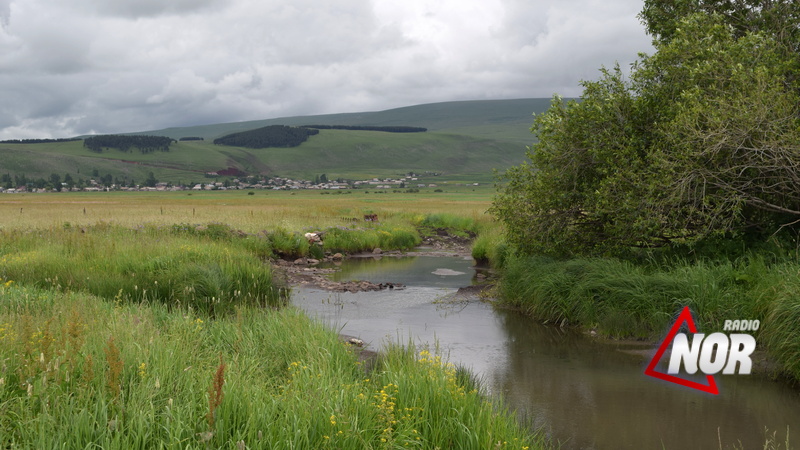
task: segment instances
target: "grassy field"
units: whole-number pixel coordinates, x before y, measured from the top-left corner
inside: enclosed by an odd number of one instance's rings
[[[244,191],[223,191],[140,193],[113,192],[107,193],[68,193],[0,195],[0,229],[21,228],[61,227],[65,223],[75,226],[85,226],[105,222],[130,227],[142,224],[223,223],[246,232],[253,233],[275,228],[282,228],[293,231],[350,224],[352,218],[361,219],[364,214],[377,214],[382,222],[402,221],[417,215],[436,213],[458,214],[480,221],[491,222],[491,217],[485,213],[490,203],[493,192],[489,186],[444,188],[444,192],[422,191],[418,193],[408,193],[352,191],[348,193],[331,193],[327,191],[254,191],[253,196]]]
[[[442,360],[433,349],[391,346],[369,365],[330,331],[285,303],[285,293],[263,260],[274,255],[283,240],[303,251],[303,228],[332,226],[342,234],[335,239],[385,239],[374,243],[387,246],[401,235],[396,245],[404,248],[418,243],[417,229],[454,227],[476,231],[490,223],[483,214],[490,194],[465,190],[459,193],[421,194],[320,195],[317,191],[250,196],[242,192],[211,192],[194,195],[101,193],[7,195],[0,198],[0,437],[2,448],[202,448],[427,448],[545,448],[547,444],[505,410],[500,399],[488,399],[468,373]],[[378,213],[382,223],[357,225],[346,219],[362,213]]]

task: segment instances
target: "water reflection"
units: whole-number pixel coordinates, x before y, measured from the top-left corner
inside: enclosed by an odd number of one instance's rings
[[[495,309],[484,302],[453,300],[456,287],[470,285],[474,272],[469,269],[471,262],[458,258],[418,257],[414,258],[346,261],[339,279],[364,279],[375,282],[400,282],[409,286],[406,290],[336,294],[310,289],[298,289],[292,298],[295,304],[344,333],[357,336],[377,349],[388,339],[404,342],[439,344],[450,361],[470,367],[482,378],[493,394],[502,394],[508,404],[526,420],[545,430],[555,442],[561,442],[566,449],[649,449],[763,448],[765,427],[776,434],[778,442],[782,442],[788,426],[800,431],[800,394],[782,384],[754,376],[716,376],[721,395],[715,396],[684,388],[643,375],[648,358],[623,352],[623,344],[603,343],[580,334],[540,325],[512,311]],[[440,269],[466,273],[462,275],[437,276],[433,273]]]
[[[457,288],[470,285],[475,272],[472,268],[473,262],[470,258],[423,256],[378,256],[370,257],[349,258],[337,267],[341,270],[332,275],[332,281],[365,280],[377,283],[384,283],[388,282],[399,283],[409,286],[440,288]]]
[[[765,427],[781,436],[785,435],[786,426],[800,426],[800,399],[798,393],[778,383],[757,377],[731,376],[716,376],[722,394],[715,396],[680,387],[642,375],[648,359],[618,351],[615,345],[601,342],[572,333],[560,333],[531,324],[528,319],[508,311],[496,311],[507,334],[508,363],[493,370],[487,378],[497,392],[503,392],[507,402],[539,427],[544,427],[555,441],[568,439],[564,448],[594,449],[625,448],[649,448],[684,449],[731,448],[735,444],[744,448],[762,448]]]

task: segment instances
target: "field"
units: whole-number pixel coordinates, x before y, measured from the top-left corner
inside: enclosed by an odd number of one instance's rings
[[[422,191],[418,193],[396,193],[389,190],[374,191],[366,190],[342,191],[226,191],[129,193],[125,192],[94,193],[26,194],[5,195],[0,198],[0,229],[58,227],[66,223],[75,226],[84,226],[105,222],[130,227],[142,224],[220,223],[251,233],[274,228],[282,228],[293,231],[349,224],[352,218],[361,219],[364,214],[377,214],[382,222],[418,215],[438,213],[463,215],[481,222],[491,222],[491,217],[485,213],[489,206],[493,192],[491,186],[461,187],[443,188],[444,192]]]
[[[302,229],[334,227],[344,233],[381,237],[383,244],[414,245],[419,227],[491,226],[484,212],[491,193],[465,190],[461,193],[328,195],[310,192],[170,194],[93,193],[7,195],[0,198],[0,441],[1,447],[128,448],[543,448],[546,444],[506,412],[498,398],[489,402],[469,373],[442,360],[435,349],[391,346],[377,360],[363,360],[333,333],[284,303],[285,294],[263,259],[275,256],[280,239],[293,239],[294,251],[303,252]],[[354,224],[350,217],[378,213],[382,224]]]

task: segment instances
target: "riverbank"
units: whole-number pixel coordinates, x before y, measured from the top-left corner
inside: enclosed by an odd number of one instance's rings
[[[508,258],[497,290],[502,305],[516,308],[538,321],[559,326],[576,327],[602,338],[660,342],[682,307],[689,306],[699,329],[707,332],[722,331],[725,320],[747,319],[760,321],[760,328],[753,333],[764,356],[758,366],[774,377],[785,377],[793,382],[800,380],[800,340],[799,336],[800,308],[796,295],[800,290],[800,283],[796,275],[800,269],[800,264],[791,260],[768,261],[757,256],[736,260],[677,262],[672,264],[640,265],[613,259],[582,259],[560,260],[533,256]]]

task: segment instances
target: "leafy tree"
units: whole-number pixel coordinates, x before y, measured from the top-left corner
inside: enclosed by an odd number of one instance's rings
[[[68,189],[72,189],[75,185],[75,183],[72,177],[68,172],[64,177],[64,180],[63,180],[66,185]]]
[[[762,32],[772,37],[786,50],[796,52],[800,49],[800,29],[797,25],[800,21],[800,4],[795,0],[645,0],[640,17],[648,32],[661,42],[668,43],[679,33],[681,22],[685,17],[696,13],[719,16],[730,29],[735,38],[743,37],[749,34]]]
[[[656,54],[641,57],[628,80],[619,68],[603,69],[600,80],[583,83],[582,101],[565,102],[555,97],[549,110],[537,116],[532,130],[539,140],[530,148],[529,162],[506,172],[507,184],[500,190],[492,209],[506,224],[511,240],[526,252],[593,254],[624,251],[632,246],[655,246],[678,242],[692,242],[712,236],[752,236],[788,227],[800,218],[800,107],[796,78],[798,58],[774,29],[754,31],[733,26],[726,14],[690,12],[679,19],[670,15],[675,8],[701,5],[705,2],[648,2],[642,15],[655,39]]]
[[[50,183],[55,190],[59,192],[61,192],[62,188],[60,176],[56,173],[52,173],[50,176]]]
[[[147,179],[145,180],[144,185],[150,187],[155,187],[158,182],[154,175],[155,174],[151,171],[148,175]]]

